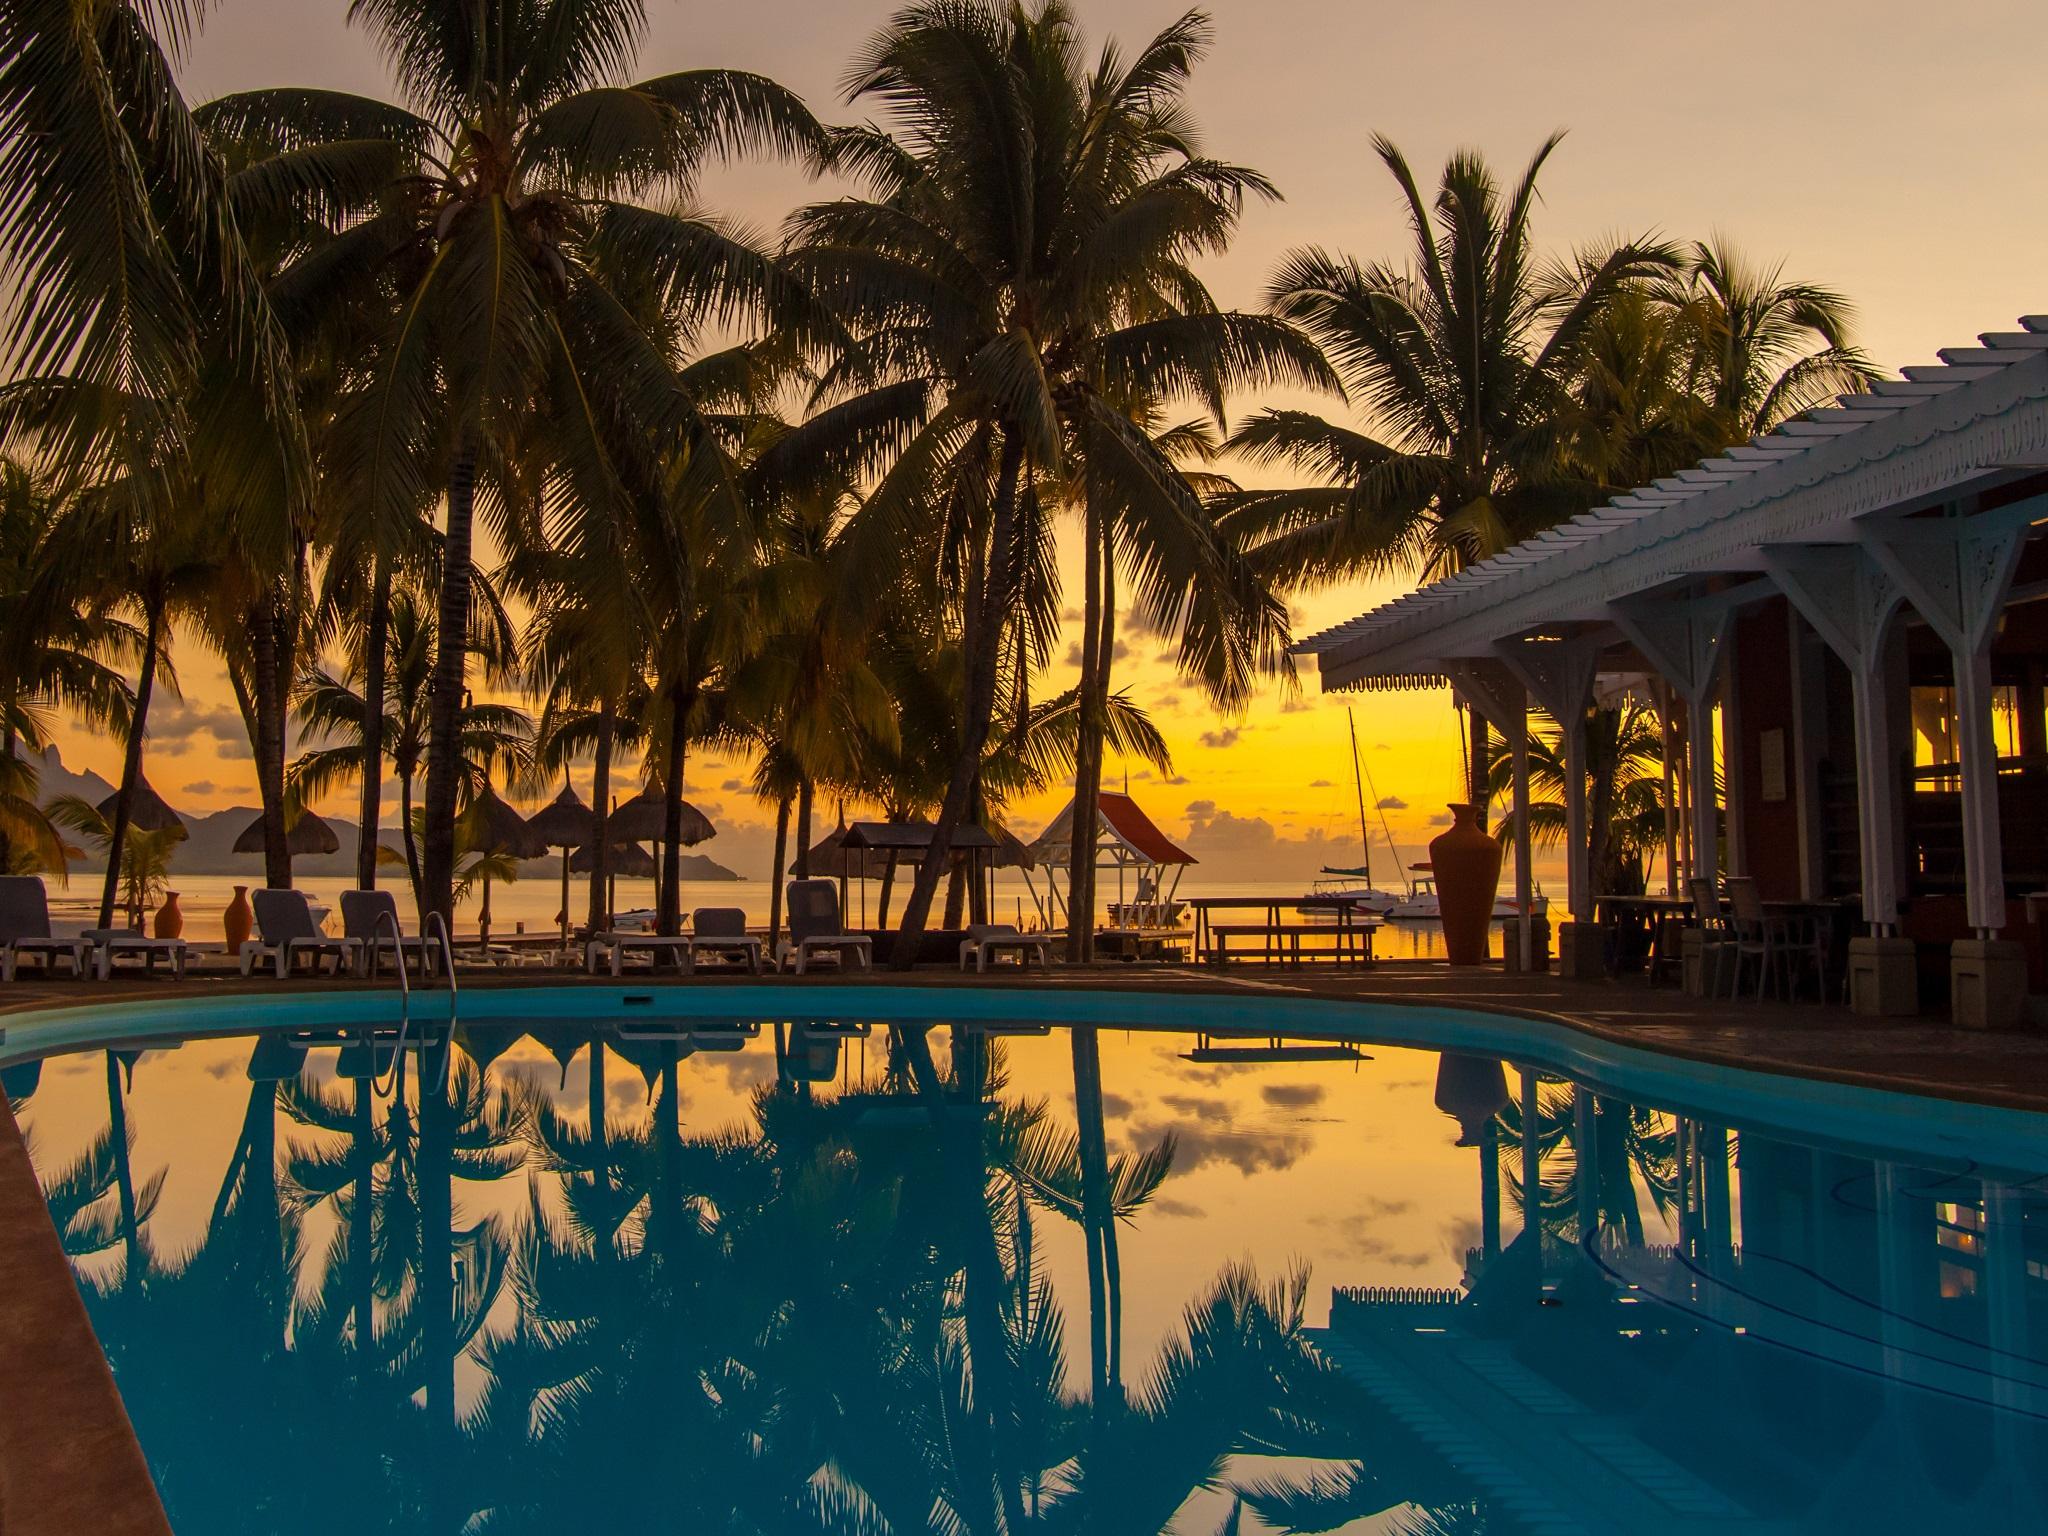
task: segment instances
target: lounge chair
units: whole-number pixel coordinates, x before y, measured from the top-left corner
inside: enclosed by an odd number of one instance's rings
[[[845,933],[836,883],[821,878],[791,881],[785,891],[790,935],[777,945],[775,961],[779,973],[793,960],[796,973],[805,975],[810,958],[817,953],[833,955],[842,970],[855,959],[864,970],[872,970],[872,943],[867,935]]]
[[[184,980],[191,946],[182,939],[150,937],[138,929],[91,929],[83,930],[81,937],[92,947],[96,978],[104,982],[111,978],[114,960],[123,956],[142,958],[147,973],[154,974],[157,959],[169,960],[175,979]]]
[[[624,959],[629,952],[640,952],[648,954],[651,968],[658,968],[661,956],[670,955],[686,972],[690,965],[690,939],[680,935],[663,935],[647,932],[614,930],[592,934],[584,948],[586,971],[593,975],[598,972],[600,961],[608,961],[610,974],[615,977],[623,975]]]
[[[58,958],[69,957],[74,976],[84,976],[86,957],[91,947],[85,939],[56,939],[51,934],[46,889],[42,880],[35,876],[0,876],[0,980],[14,981],[20,959],[31,954],[40,957],[43,974],[49,974]]]
[[[405,935],[399,926],[396,898],[390,891],[353,889],[342,891],[340,902],[345,938],[360,945],[359,962],[370,978],[376,978],[381,957],[388,953],[402,969],[408,956],[415,957],[422,977],[433,975],[432,951],[425,935]],[[388,915],[389,924],[381,920]]]
[[[764,940],[748,932],[745,912],[737,908],[700,908],[693,911],[686,955],[692,970],[699,954],[709,954],[727,958],[743,958],[751,974],[759,974],[764,956]]]
[[[353,938],[334,938],[322,932],[314,921],[306,894],[295,890],[263,889],[252,892],[252,903],[258,936],[243,943],[239,956],[242,975],[251,975],[258,960],[274,961],[277,978],[289,978],[295,957],[310,954],[316,974],[323,956],[333,957],[335,975],[354,970],[360,944]]]
[[[985,973],[993,960],[1005,951],[1017,954],[1021,968],[1028,968],[1034,956],[1042,968],[1050,969],[1051,938],[1047,935],[1025,935],[1015,925],[1006,923],[969,924],[959,949],[960,970],[967,970],[971,958],[977,973]]]

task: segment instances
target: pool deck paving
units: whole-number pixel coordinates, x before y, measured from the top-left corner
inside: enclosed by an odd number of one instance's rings
[[[1604,1040],[1702,1062],[2036,1111],[2048,1111],[2048,1031],[1978,1032],[1933,1019],[1874,1020],[1829,1005],[1697,999],[1632,978],[1584,981],[1424,962],[1382,961],[1369,968],[1244,966],[1224,973],[1207,967],[1106,965],[972,976],[934,967],[915,972],[768,978],[768,984],[800,989],[847,984],[996,988],[1020,993],[1077,988],[1468,1008],[1539,1020]],[[53,1228],[14,1116],[0,1100],[0,1493],[0,1531],[9,1536],[56,1536],[82,1530],[153,1536],[170,1529]],[[326,978],[281,982],[200,968],[183,982],[132,976],[102,984],[66,978],[20,980],[0,991],[0,1032],[34,1011],[109,1003],[216,996],[301,995],[369,984]],[[551,986],[618,987],[616,978],[527,969],[461,973],[463,990]],[[630,984],[709,988],[756,980],[743,974],[685,977],[637,973]]]

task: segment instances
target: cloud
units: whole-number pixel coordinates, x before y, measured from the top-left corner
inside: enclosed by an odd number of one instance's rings
[[[1200,1218],[1207,1214],[1203,1208],[1195,1204],[1170,1197],[1156,1197],[1149,1203],[1149,1209],[1161,1215],[1169,1217]]]
[[[1427,824],[1431,826],[1448,826],[1455,820],[1450,812],[1442,812],[1430,817]]]
[[[743,791],[745,787],[744,782],[736,778],[723,781],[720,786],[721,792],[734,793]]]
[[[1380,798],[1376,803],[1375,808],[1381,810],[1405,810],[1409,808],[1408,803],[1404,800],[1397,796],[1390,795]]]
[[[1214,749],[1226,749],[1235,745],[1241,737],[1241,732],[1236,726],[1216,731],[1203,732],[1199,738],[1204,746]]]
[[[1298,694],[1284,698],[1280,706],[1280,713],[1287,714],[1309,712],[1314,709],[1314,705],[1307,697]]]
[[[1329,788],[1334,787],[1333,781],[1326,779],[1318,779],[1310,782],[1308,787],[1313,788]]]
[[[212,780],[202,779],[182,785],[180,793],[197,796],[211,796],[217,792],[217,787]]]
[[[1265,1103],[1276,1108],[1295,1110],[1310,1108],[1322,1101],[1326,1093],[1324,1086],[1314,1084],[1270,1084],[1261,1088],[1261,1097]]]
[[[1184,1172],[1211,1163],[1228,1164],[1246,1175],[1289,1168],[1311,1149],[1311,1136],[1301,1131],[1248,1130],[1218,1123],[1228,1117],[1228,1107],[1218,1102],[1213,1106],[1221,1115],[1203,1114],[1198,1120],[1166,1126],[1136,1128],[1135,1139],[1148,1144],[1170,1129],[1176,1141],[1176,1168]]]
[[[1133,653],[1130,647],[1120,637],[1114,644],[1112,650],[1112,663],[1127,660]],[[1064,659],[1066,666],[1079,667],[1082,663],[1082,652],[1080,642],[1071,643]]]
[[[230,705],[207,707],[184,700],[169,700],[158,703],[149,713],[147,736],[153,751],[175,757],[195,748],[199,737],[211,737],[215,754],[222,759],[253,759],[244,723],[238,710]]]
[[[1187,776],[1178,774],[1162,777],[1160,783],[1171,786],[1183,786],[1191,782]]]
[[[1305,874],[1329,857],[1333,839],[1319,827],[1300,835],[1287,833],[1263,816],[1244,817],[1219,807],[1213,799],[1198,799],[1185,807],[1188,826],[1185,838],[1189,848],[1209,872],[1224,878],[1288,878],[1291,869]]]

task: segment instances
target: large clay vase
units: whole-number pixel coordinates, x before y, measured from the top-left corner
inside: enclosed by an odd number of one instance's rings
[[[179,904],[179,893],[175,891],[166,891],[163,903],[154,915],[153,924],[153,935],[159,939],[176,939],[181,937],[184,929],[184,915]]]
[[[1452,804],[1453,825],[1428,845],[1449,964],[1466,966],[1483,965],[1489,961],[1489,932],[1502,862],[1502,848],[1483,826],[1480,807],[1470,804]]]
[[[1434,1098],[1436,1108],[1460,1122],[1460,1135],[1456,1144],[1461,1147],[1479,1147],[1483,1131],[1510,1102],[1504,1068],[1499,1060],[1450,1051],[1441,1053]]]
[[[253,929],[253,912],[248,897],[248,886],[234,886],[234,897],[223,914],[224,932],[227,952],[231,957],[239,954],[242,946],[249,938]]]

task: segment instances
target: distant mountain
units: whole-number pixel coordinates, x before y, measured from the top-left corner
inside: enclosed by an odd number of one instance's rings
[[[203,875],[262,875],[262,855],[233,853],[233,844],[260,811],[252,807],[236,807],[202,816],[182,813],[190,835],[172,857],[173,871]],[[45,804],[59,795],[74,794],[96,804],[115,790],[96,773],[76,774],[65,768],[55,746],[34,757],[39,769],[39,799]],[[294,874],[312,877],[346,877],[354,874],[358,831],[353,823],[329,817],[339,843],[336,853],[324,856],[301,856],[293,859]],[[681,862],[681,876],[687,882],[731,882],[745,878],[704,855],[685,853]],[[559,855],[522,862],[522,877],[541,878],[559,874]],[[400,829],[388,826],[380,830],[380,839],[394,848],[400,846]],[[98,867],[95,861],[82,861],[73,867],[82,871]]]
[[[95,803],[113,792],[114,787],[97,774],[89,771],[82,774],[72,772],[64,766],[57,748],[53,745],[40,754],[25,753],[17,743],[16,756],[37,764],[39,801],[45,803],[62,795],[76,795]]]

